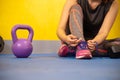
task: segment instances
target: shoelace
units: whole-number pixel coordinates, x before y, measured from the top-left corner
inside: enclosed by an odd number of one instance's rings
[[[78,44],[78,48],[81,49],[87,49],[87,42],[86,41],[82,41]]]

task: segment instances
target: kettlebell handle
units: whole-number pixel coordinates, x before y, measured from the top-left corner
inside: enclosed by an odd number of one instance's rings
[[[34,33],[32,28],[30,26],[26,25],[17,24],[19,25],[15,25],[12,30],[11,34],[12,34],[13,43],[15,43],[18,39],[16,33],[17,29],[25,29],[29,31],[29,34],[28,39],[31,43],[33,38]]]

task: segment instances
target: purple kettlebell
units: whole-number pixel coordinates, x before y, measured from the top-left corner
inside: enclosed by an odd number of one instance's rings
[[[25,58],[29,57],[32,52],[33,48],[32,43],[32,39],[34,34],[33,30],[30,26],[26,25],[15,25],[12,30],[11,35],[12,33],[12,38],[13,42],[12,49],[13,54],[18,58]],[[18,39],[16,35],[16,31],[19,29],[25,29],[29,31],[29,34],[28,39]]]

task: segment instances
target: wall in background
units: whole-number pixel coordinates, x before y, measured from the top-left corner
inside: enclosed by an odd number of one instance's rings
[[[56,31],[56,30],[60,16],[62,8],[65,2],[65,0],[0,0],[0,35],[6,40],[11,40],[11,29],[14,25],[19,24],[26,24],[32,26],[32,27],[34,30],[34,40],[57,40]],[[20,35],[24,35],[25,38],[26,36],[27,35],[23,33],[28,33],[25,31],[18,31],[18,36],[21,37],[23,37]],[[21,34],[22,32],[23,34]]]
[[[34,30],[34,40],[58,40],[57,36],[56,35],[56,29],[58,25],[62,9],[64,4],[66,0],[0,0],[0,34],[4,39],[5,40],[11,40],[11,30],[14,25],[19,24],[26,24],[32,26],[32,27]],[[109,38],[111,38],[120,37],[120,31],[119,33],[120,27],[120,21],[119,23],[120,17],[120,10],[119,13],[111,31],[108,37]],[[25,36],[24,37],[28,36],[26,35],[27,31],[17,31],[19,37]],[[120,0],[119,1],[120,3]]]
[[[109,34],[108,39],[119,37],[120,37],[120,30],[119,32],[120,28],[120,0],[118,0],[119,4],[119,11],[116,19],[114,24],[113,25],[113,26]]]

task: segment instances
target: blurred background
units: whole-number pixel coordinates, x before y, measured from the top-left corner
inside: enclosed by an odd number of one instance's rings
[[[59,23],[61,12],[64,4],[66,0],[0,0],[0,36],[2,36],[5,41],[5,43],[9,45],[9,42],[7,42],[12,40],[11,35],[11,30],[14,25],[19,24],[25,24],[29,25],[33,28],[34,32],[34,36],[33,40],[36,41],[41,41],[39,40],[46,41],[57,41],[59,40],[56,35],[56,30]],[[107,39],[116,38],[116,37],[120,37],[120,10],[118,14],[118,15]],[[28,32],[25,30],[18,30],[17,33],[18,37],[24,37],[28,36]],[[120,0],[118,0],[119,2],[120,4]]]
[[[0,0],[0,34],[3,38],[5,40],[11,40],[11,30],[14,25],[19,24],[27,24],[31,26],[34,30],[34,40],[58,40],[57,36],[56,35],[56,29],[58,25],[62,9],[64,4],[66,0]],[[111,31],[108,37],[109,38],[111,38],[120,37],[120,10],[119,13]],[[23,31],[18,31],[18,36],[23,37],[23,35],[25,36],[26,34],[20,34],[22,33],[26,33],[26,31],[22,32]],[[120,3],[120,0],[119,1]]]

